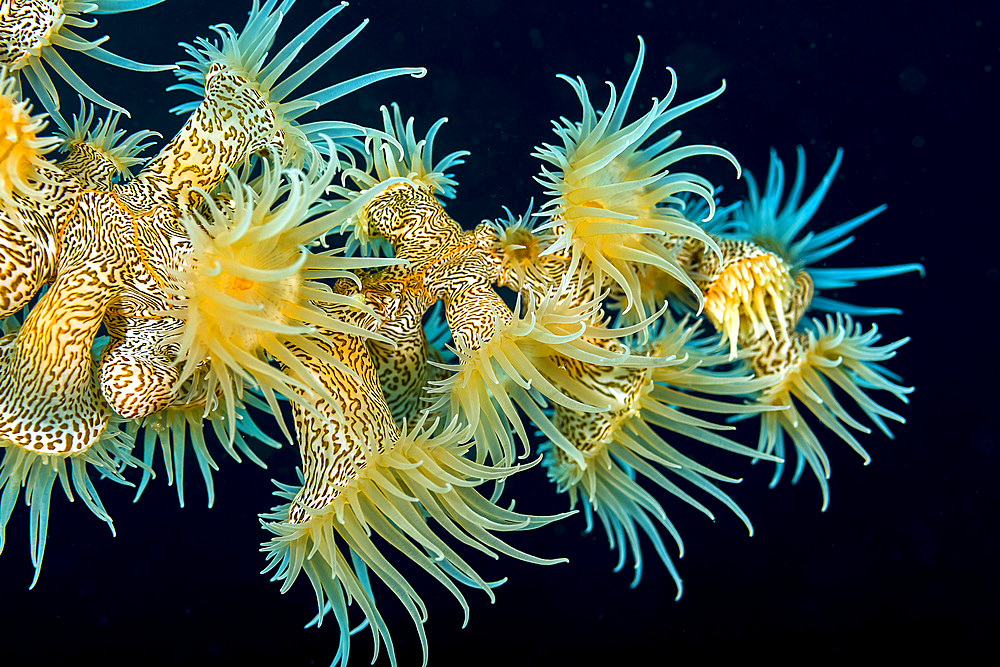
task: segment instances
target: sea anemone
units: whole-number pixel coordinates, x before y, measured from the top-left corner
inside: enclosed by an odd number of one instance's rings
[[[649,364],[648,358],[633,356],[629,349],[613,339],[634,333],[648,325],[648,320],[630,329],[610,329],[594,324],[600,312],[600,298],[576,305],[567,289],[568,279],[559,288],[537,299],[531,294],[526,302],[518,301],[517,310],[525,303],[524,312],[515,318],[508,310],[505,318],[499,317],[489,339],[465,342],[456,339],[454,351],[458,358],[456,363],[439,365],[452,373],[446,380],[433,382],[431,393],[442,394],[431,409],[446,409],[468,421],[475,428],[476,460],[482,462],[488,458],[499,465],[509,465],[514,459],[514,448],[510,433],[512,427],[524,445],[527,455],[528,437],[515,406],[519,406],[542,432],[574,459],[582,460],[582,456],[558,431],[541,409],[549,401],[580,412],[602,412],[611,407],[607,397],[577,381],[566,361],[572,361],[605,366]]]
[[[73,501],[75,492],[93,514],[106,523],[114,534],[113,521],[105,509],[95,486],[89,476],[90,468],[96,469],[101,477],[130,486],[121,474],[121,469],[126,466],[141,466],[140,462],[131,457],[132,439],[115,424],[111,424],[99,440],[84,451],[71,454],[47,454],[26,450],[11,442],[0,439],[3,454],[0,469],[0,553],[3,549],[5,528],[18,498],[21,487],[25,487],[25,503],[30,507],[29,528],[31,558],[35,571],[31,587],[37,582],[45,551],[51,492],[57,478],[69,501]]]
[[[683,542],[659,501],[646,489],[647,481],[682,500],[714,520],[714,513],[675,481],[682,480],[721,502],[743,521],[752,535],[750,520],[737,504],[713,482],[739,482],[715,471],[681,452],[695,445],[707,445],[758,459],[761,454],[718,433],[733,428],[693,415],[690,410],[719,415],[743,415],[759,413],[763,407],[738,403],[730,399],[767,387],[769,380],[754,379],[741,369],[707,370],[728,362],[718,338],[707,341],[694,338],[697,327],[685,319],[677,323],[668,316],[660,323],[661,331],[639,350],[665,362],[649,368],[589,367],[577,376],[589,387],[605,395],[612,405],[607,412],[585,414],[554,405],[552,422],[583,457],[575,460],[550,442],[541,447],[549,477],[560,493],[568,493],[571,509],[582,504],[588,533],[593,529],[595,513],[603,525],[611,548],[620,551],[615,571],[622,569],[630,552],[634,563],[633,587],[638,584],[644,567],[639,536],[644,533],[675,581],[678,600],[683,590],[681,579],[663,541],[663,531],[672,536],[683,556]]]
[[[282,78],[301,50],[330,20],[347,6],[346,2],[335,5],[311,23],[269,59],[278,28],[295,0],[255,0],[243,30],[238,33],[231,25],[225,23],[211,27],[219,36],[217,43],[200,37],[193,44],[181,44],[192,59],[180,63],[176,75],[181,82],[167,90],[185,90],[203,98],[205,92],[206,76],[213,65],[221,65],[247,82],[260,96],[272,112],[283,143],[284,163],[299,166],[311,155],[311,147],[321,151],[326,148],[325,138],[337,140],[339,146],[361,136],[376,136],[377,131],[343,121],[319,121],[302,124],[298,121],[300,117],[332,101],[378,81],[397,76],[409,75],[418,78],[427,74],[424,68],[391,68],[365,74],[334,84],[300,97],[289,99],[292,93],[354,39],[368,23],[367,19],[351,32],[293,73]],[[197,107],[200,99],[175,106],[171,111],[180,114],[189,113]],[[360,141],[353,146],[360,149]]]
[[[35,570],[31,588],[37,583],[45,551],[51,494],[54,485],[57,479],[70,502],[74,501],[74,492],[92,513],[107,524],[114,535],[114,525],[90,476],[91,469],[96,469],[102,479],[109,479],[120,484],[131,485],[121,474],[125,467],[142,467],[142,463],[131,455],[134,433],[130,430],[122,430],[120,419],[112,418],[101,431],[97,438],[85,448],[56,453],[31,450],[0,435],[1,458],[0,463],[0,553],[5,543],[5,530],[23,486],[25,502],[29,507],[29,530],[31,559]],[[20,326],[17,317],[11,316],[2,321],[3,336],[0,340],[0,353],[7,354]],[[103,340],[94,345],[95,350],[103,345]]]
[[[229,171],[224,195],[214,199],[203,192],[206,213],[195,210],[181,218],[193,246],[184,268],[173,273],[172,306],[164,315],[182,320],[183,328],[176,341],[183,366],[177,382],[178,387],[207,360],[211,369],[206,378],[208,396],[221,393],[230,423],[234,423],[245,381],[259,388],[275,414],[279,413],[275,392],[312,409],[297,390],[309,390],[335,404],[329,392],[288,348],[295,347],[324,358],[331,357],[314,342],[323,339],[326,331],[341,331],[369,336],[376,335],[330,316],[316,304],[338,304],[362,308],[356,300],[336,293],[318,280],[344,277],[355,279],[348,269],[393,264],[394,259],[353,259],[339,256],[339,249],[313,254],[305,247],[341,221],[321,199],[337,168],[334,159],[322,171],[316,164],[309,175],[264,161],[262,175],[251,184],[241,182],[236,172]],[[268,363],[266,356],[288,367],[286,373]]]
[[[448,169],[464,163],[463,157],[468,155],[469,151],[456,151],[435,162],[433,158],[434,141],[439,130],[448,119],[443,117],[433,124],[423,139],[416,140],[413,117],[408,118],[404,126],[399,106],[393,102],[391,115],[385,106],[381,107],[384,134],[373,136],[366,144],[365,156],[366,162],[364,169],[350,168],[345,170],[343,180],[352,179],[359,190],[363,191],[389,179],[401,177],[424,185],[437,195],[453,199],[457,183]]]
[[[61,142],[60,152],[69,153],[58,165],[62,170],[71,174],[86,188],[97,189],[110,189],[112,184],[132,177],[130,168],[144,161],[137,155],[152,144],[148,139],[161,136],[158,132],[143,130],[127,135],[126,131],[117,127],[121,114],[116,112],[109,112],[105,118],[99,118],[94,124],[94,106],[85,104],[81,98],[80,112],[74,115],[72,128],[59,116],[55,117],[60,126],[59,138]]]
[[[612,83],[609,104],[601,114],[594,109],[583,80],[559,75],[573,87],[583,107],[583,119],[577,123],[563,119],[554,126],[563,146],[542,145],[534,155],[556,167],[555,171],[543,166],[539,180],[551,197],[541,210],[552,218],[542,229],[553,229],[559,237],[547,252],[571,251],[573,262],[586,272],[592,272],[599,291],[606,274],[625,294],[628,309],[636,308],[640,320],[645,316],[636,266],[646,264],[655,266],[674,277],[700,299],[700,292],[678,263],[675,252],[664,240],[676,237],[692,237],[717,250],[713,239],[683,215],[681,193],[694,193],[709,202],[709,218],[714,210],[713,187],[706,179],[691,173],[672,173],[667,168],[686,157],[715,154],[729,160],[739,170],[739,164],[729,151],[711,145],[694,145],[672,148],[680,137],[679,130],[646,145],[668,122],[722,94],[725,84],[712,93],[670,109],[677,87],[676,76],[664,101],[654,99],[651,110],[629,125],[624,123],[644,59],[644,43],[640,37],[637,61],[618,101]]]
[[[787,337],[785,312],[796,300],[796,286],[787,264],[778,256],[747,241],[721,240],[718,254],[702,252],[695,269],[699,275],[697,283],[704,293],[704,312],[728,342],[730,347],[730,359],[736,359],[739,344],[752,344],[767,334],[774,343],[779,339],[775,331],[775,322],[782,337]]]
[[[74,32],[70,28],[93,28],[98,23],[96,19],[83,19],[82,14],[111,14],[143,9],[157,4],[163,0],[31,0],[5,3],[5,10],[0,19],[0,33],[5,47],[0,55],[0,61],[10,69],[16,82],[22,71],[45,110],[56,116],[60,105],[57,90],[45,67],[46,63],[60,77],[81,95],[103,107],[129,115],[125,109],[109,101],[91,88],[64,60],[56,47],[81,53],[106,64],[138,72],[151,72],[175,69],[176,65],[147,65],[109,52],[99,46],[108,40],[107,36],[89,42]]]
[[[356,475],[327,507],[305,509],[305,521],[291,523],[289,516],[300,487],[278,483],[276,496],[288,501],[262,517],[262,525],[275,536],[263,545],[274,579],[282,582],[281,592],[288,591],[300,573],[305,573],[316,592],[320,620],[331,611],[341,630],[338,660],[345,667],[349,658],[350,628],[348,605],[357,603],[371,627],[376,659],[381,641],[385,641],[391,665],[397,665],[389,629],[378,610],[369,580],[370,569],[405,606],[417,629],[426,664],[427,642],[423,626],[428,612],[419,594],[381,551],[386,543],[437,580],[460,602],[468,622],[469,606],[455,582],[483,589],[493,599],[492,587],[431,527],[436,524],[452,538],[495,559],[498,553],[536,564],[552,564],[566,560],[533,557],[507,544],[492,533],[538,528],[564,516],[536,517],[501,508],[486,499],[474,488],[486,481],[499,481],[516,471],[519,467],[489,467],[467,459],[470,430],[454,420],[434,436],[438,426],[419,423],[392,443],[368,443],[364,467],[355,470]]]
[[[352,164],[344,169],[340,185],[333,186],[330,191],[349,203],[352,210],[359,211],[371,201],[396,187],[408,186],[415,192],[426,192],[439,208],[443,206],[442,198],[453,198],[457,182],[448,170],[463,163],[468,151],[455,151],[435,162],[433,155],[434,143],[438,132],[448,118],[440,118],[432,125],[423,139],[417,140],[412,116],[404,125],[399,107],[393,102],[391,116],[386,106],[381,108],[384,132],[370,131],[363,148],[364,167],[357,166],[353,151],[346,154]],[[358,249],[364,254],[384,255],[391,256],[401,240],[388,238],[369,229],[371,223],[366,213],[349,217],[341,231],[348,234],[347,252],[351,253]],[[458,225],[453,223],[455,231],[460,231]]]
[[[834,385],[858,405],[871,422],[888,437],[893,437],[884,419],[905,423],[903,417],[877,403],[867,392],[874,390],[888,392],[906,404],[913,387],[904,387],[892,381],[891,374],[879,364],[895,356],[895,351],[910,339],[905,338],[883,346],[875,345],[882,338],[874,325],[867,332],[847,314],[837,314],[835,318],[828,315],[824,322],[814,318],[808,333],[796,332],[781,345],[767,346],[752,360],[758,375],[775,377],[776,382],[762,392],[758,400],[762,404],[783,409],[763,413],[758,450],[785,459],[785,434],[789,435],[798,454],[792,483],[797,482],[807,462],[819,482],[822,494],[822,510],[826,509],[829,502],[828,479],[830,475],[830,462],[820,442],[802,413],[803,408],[836,434],[864,459],[866,466],[871,458],[846,426],[863,433],[870,433],[870,428],[859,422],[842,407],[833,390]],[[776,485],[783,471],[783,463],[778,463],[770,486]]]
[[[526,211],[517,217],[505,206],[506,218],[491,221],[497,240],[497,251],[503,258],[504,273],[501,278],[501,283],[506,284],[519,291],[523,300],[528,300],[530,293],[540,298],[551,286],[559,284],[571,266],[570,254],[547,252],[558,237],[551,229],[542,230],[533,209],[534,203],[532,199]],[[584,290],[577,286],[577,296],[581,298],[593,298],[593,284],[591,280]]]

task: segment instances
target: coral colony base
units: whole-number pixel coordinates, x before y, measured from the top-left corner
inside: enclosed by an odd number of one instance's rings
[[[457,195],[453,171],[467,153],[432,156],[440,119],[424,134],[392,104],[373,128],[327,119],[323,105],[386,78],[425,75],[420,67],[379,70],[310,92],[309,80],[361,31],[364,23],[304,65],[294,57],[345,5],[330,8],[282,47],[274,36],[294,0],[254,0],[245,27],[214,26],[215,36],[184,45],[188,58],[172,66],[145,65],[114,54],[85,37],[98,15],[142,9],[160,0],[9,0],[1,14],[0,281],[0,528],[5,528],[21,497],[29,514],[29,548],[37,582],[45,552],[50,502],[55,485],[113,527],[98,490],[107,480],[144,487],[159,472],[183,494],[184,452],[194,456],[211,499],[219,452],[260,462],[255,449],[298,444],[299,477],[278,483],[278,505],[261,513],[267,570],[283,592],[304,578],[315,588],[319,620],[336,623],[334,662],[347,665],[352,630],[366,630],[394,665],[393,632],[381,614],[391,592],[411,617],[426,657],[424,589],[428,576],[411,582],[396,568],[408,560],[448,590],[467,613],[466,588],[499,594],[465,559],[474,551],[545,565],[563,561],[519,551],[515,534],[569,519],[518,512],[504,481],[540,460],[556,492],[592,526],[599,524],[638,584],[649,547],[682,590],[673,558],[682,541],[666,510],[680,500],[711,516],[722,507],[752,524],[726,490],[736,481],[703,464],[708,454],[773,465],[775,485],[789,461],[794,482],[808,468],[818,481],[826,508],[830,467],[823,445],[841,441],[869,461],[860,439],[903,418],[884,405],[910,393],[883,365],[906,340],[884,343],[869,318],[894,311],[836,302],[828,294],[863,281],[922,269],[919,265],[830,269],[829,261],[882,206],[834,226],[810,226],[840,164],[840,153],[810,194],[801,148],[790,184],[776,154],[762,188],[747,174],[748,198],[721,207],[712,182],[683,168],[696,155],[740,164],[722,147],[680,143],[679,118],[724,93],[724,85],[692,101],[675,101],[676,81],[645,109],[631,102],[645,57],[642,40],[631,77],[602,104],[579,79],[565,76],[583,110],[554,122],[555,139],[538,147],[543,205],[465,229],[447,215],[442,200]],[[137,72],[173,69],[179,89],[195,97],[174,110],[188,116],[182,129],[151,158],[138,157],[156,135],[118,129],[122,109],[85,83],[60,55],[68,49]],[[739,443],[730,421],[759,421],[758,442]],[[79,112],[67,120],[71,105],[55,84],[80,93]]]

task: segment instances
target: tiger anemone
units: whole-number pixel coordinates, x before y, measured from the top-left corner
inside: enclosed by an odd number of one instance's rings
[[[794,332],[789,341],[781,345],[767,346],[752,361],[759,375],[771,374],[778,382],[763,391],[758,400],[762,404],[783,409],[763,413],[758,450],[785,459],[785,436],[789,436],[798,455],[792,481],[797,482],[807,463],[821,486],[823,511],[829,504],[830,461],[805,416],[809,414],[835,433],[868,463],[871,458],[848,428],[868,435],[872,429],[855,419],[842,405],[836,394],[841,393],[856,404],[870,421],[889,438],[893,436],[885,420],[905,423],[903,417],[879,404],[868,393],[872,391],[885,391],[907,404],[907,396],[913,389],[893,382],[890,373],[879,364],[895,356],[895,351],[910,339],[906,338],[881,346],[875,344],[882,338],[874,324],[867,332],[847,314],[838,314],[835,318],[828,315],[824,321],[814,319],[807,333]],[[783,463],[778,463],[770,486],[776,485],[783,471]]]
[[[355,299],[336,294],[319,280],[355,277],[349,269],[396,263],[390,259],[339,257],[340,250],[313,253],[306,247],[341,221],[338,213],[332,212],[322,198],[338,164],[331,160],[322,172],[316,166],[308,175],[296,169],[284,169],[264,161],[262,175],[249,184],[242,182],[236,172],[230,171],[223,192],[214,198],[205,193],[204,211],[194,210],[180,218],[193,246],[181,270],[174,272],[170,310],[163,314],[179,319],[184,327],[175,340],[180,345],[177,357],[183,364],[176,386],[180,387],[201,365],[207,363],[206,390],[209,396],[221,393],[229,422],[234,423],[245,382],[259,389],[276,415],[280,413],[275,392],[312,409],[300,392],[308,390],[336,405],[330,393],[288,348],[300,348],[341,368],[342,364],[315,342],[324,339],[329,330],[368,336],[376,335],[326,314],[317,304],[344,305],[363,308]],[[269,359],[283,366],[287,372],[273,366]]]
[[[364,191],[390,179],[403,178],[424,185],[437,195],[454,199],[457,182],[447,170],[463,163],[469,151],[456,151],[435,162],[433,158],[434,141],[440,128],[448,121],[446,117],[439,118],[430,128],[422,140],[416,139],[413,117],[409,117],[404,125],[399,105],[392,103],[392,115],[385,106],[381,107],[384,133],[373,135],[365,149],[366,164],[363,169],[354,167],[345,170],[344,179],[353,179],[358,190]]]
[[[383,136],[378,131],[351,123],[333,120],[301,122],[300,118],[324,105],[376,82],[389,78],[407,75],[419,78],[426,74],[426,69],[407,67],[385,69],[360,75],[301,96],[293,96],[294,92],[352,41],[368,24],[367,18],[345,36],[290,74],[285,71],[296,62],[301,50],[335,16],[347,6],[346,2],[337,3],[280,48],[273,52],[277,31],[295,0],[265,0],[262,4],[255,1],[243,30],[238,33],[229,23],[212,26],[219,40],[199,38],[192,44],[180,44],[192,59],[180,63],[176,75],[180,82],[167,90],[182,90],[195,94],[200,99],[180,104],[170,111],[183,115],[196,109],[205,93],[206,77],[212,67],[223,67],[257,93],[273,115],[283,150],[283,163],[300,167],[309,159],[314,148],[322,151],[326,146],[324,138],[338,140],[338,149],[344,145],[360,150],[364,147],[356,137]]]
[[[15,86],[20,89],[19,76],[23,73],[39,101],[50,114],[57,115],[60,105],[58,93],[45,65],[82,96],[105,108],[129,115],[126,110],[103,97],[81,79],[60,54],[59,49],[78,52],[106,64],[137,72],[152,72],[176,69],[176,65],[148,65],[117,55],[106,50],[100,46],[109,39],[106,35],[91,42],[77,34],[73,29],[88,29],[97,26],[97,19],[85,19],[83,15],[113,14],[143,9],[158,4],[161,0],[33,0],[29,2],[5,2],[5,13],[0,19],[0,34],[4,35],[4,48],[0,54],[0,62],[8,67],[15,79]]]
[[[115,531],[112,519],[104,506],[90,473],[95,470],[101,479],[107,479],[125,485],[131,485],[122,474],[127,467],[142,467],[142,463],[132,456],[134,430],[121,428],[121,419],[111,418],[100,431],[96,438],[85,447],[59,452],[36,451],[0,435],[0,554],[4,549],[6,527],[23,488],[25,504],[29,506],[29,543],[31,560],[34,567],[33,588],[39,577],[45,551],[52,491],[57,481],[70,502],[77,496],[96,517],[107,524],[114,536]],[[17,316],[10,316],[0,321],[0,354],[7,355],[20,326]],[[95,347],[104,345],[102,340]]]
[[[645,535],[676,583],[678,600],[683,592],[682,582],[664,541],[665,534],[673,538],[682,557],[684,550],[682,538],[654,493],[657,489],[668,493],[715,520],[713,512],[689,491],[695,488],[719,501],[740,519],[752,534],[750,520],[730,496],[716,486],[716,482],[740,482],[694,460],[691,451],[707,451],[706,445],[756,459],[762,454],[719,433],[733,428],[713,421],[711,415],[746,415],[759,413],[763,407],[738,403],[733,399],[768,386],[769,380],[754,379],[742,370],[708,370],[728,362],[716,338],[709,341],[694,338],[698,326],[689,324],[687,318],[677,323],[668,315],[662,320],[660,332],[639,349],[664,363],[643,368],[587,366],[579,376],[582,383],[605,396],[611,405],[609,411],[588,414],[553,406],[552,422],[581,456],[575,459],[550,441],[541,447],[550,481],[556,484],[557,491],[568,495],[571,509],[581,505],[586,521],[586,533],[593,529],[595,515],[603,526],[611,548],[619,551],[615,572],[622,569],[631,553],[634,572],[632,587],[639,583],[644,566],[640,536]],[[708,413],[708,418],[697,416],[694,412]]]
[[[739,164],[729,151],[712,145],[674,146],[680,137],[679,130],[655,140],[654,135],[676,118],[722,94],[725,84],[707,95],[671,108],[678,84],[675,76],[664,100],[654,99],[651,109],[629,125],[625,121],[644,59],[644,44],[640,37],[636,63],[619,99],[611,83],[609,103],[602,113],[594,108],[583,80],[559,75],[572,86],[583,107],[582,121],[573,122],[563,119],[553,126],[563,145],[542,144],[533,155],[554,166],[543,165],[538,181],[547,188],[546,194],[552,197],[541,209],[552,220],[540,229],[553,229],[559,236],[546,252],[571,252],[574,264],[593,275],[599,292],[606,276],[625,294],[627,310],[636,309],[639,319],[645,317],[637,266],[651,265],[661,269],[685,285],[698,300],[700,291],[678,262],[673,241],[683,236],[698,239],[710,249],[717,250],[714,239],[683,215],[684,193],[691,193],[709,202],[709,218],[714,212],[713,186],[704,178],[692,173],[674,172],[667,168],[688,157],[715,155],[727,159],[739,170]]]
[[[110,189],[114,183],[131,178],[131,168],[144,161],[137,155],[153,143],[147,139],[162,136],[158,133],[148,130],[142,130],[129,135],[117,126],[121,113],[110,112],[103,118],[99,118],[94,122],[95,115],[93,105],[86,105],[81,98],[80,112],[74,115],[72,127],[59,116],[55,119],[59,126],[60,152],[68,154],[58,163],[59,168],[75,177],[85,188],[98,189]]]
[[[424,137],[417,140],[413,117],[408,118],[404,125],[398,104],[392,103],[392,115],[385,106],[381,107],[384,131],[368,130],[369,137],[363,146],[364,166],[358,166],[353,153],[346,154],[351,164],[344,169],[340,185],[333,185],[330,191],[349,203],[348,210],[360,212],[367,203],[400,184],[427,191],[443,206],[443,198],[454,198],[457,182],[449,169],[463,163],[469,151],[455,151],[438,160],[434,159],[434,143],[438,132],[448,119],[443,117],[434,122]],[[347,252],[353,254],[355,248],[366,254],[393,256],[394,251],[392,243],[382,235],[370,233],[368,217],[362,214],[349,217],[341,231],[348,234]]]
[[[575,305],[563,282],[562,289],[535,299],[530,292],[523,314],[495,318],[495,325],[488,340],[465,342],[456,338],[454,350],[458,360],[451,364],[435,364],[451,373],[445,380],[432,382],[431,393],[441,394],[432,409],[448,409],[452,415],[460,415],[475,428],[476,460],[482,462],[488,458],[499,465],[509,465],[514,459],[514,447],[511,435],[511,427],[528,450],[528,437],[515,406],[519,406],[542,432],[572,457],[582,461],[582,457],[561,435],[541,409],[548,401],[579,412],[603,412],[610,407],[606,396],[578,382],[568,364],[574,362],[612,366],[645,364],[648,360],[632,355],[629,349],[613,339],[636,331],[648,325],[648,320],[631,329],[609,329],[593,324],[600,311],[600,298]]]
[[[48,123],[44,114],[32,115],[32,105],[20,97],[15,80],[8,75],[7,68],[0,69],[0,202],[14,210],[25,203],[17,201],[16,196],[42,203],[46,202],[44,195],[39,192],[38,181],[41,177],[38,169],[52,166],[44,156],[55,148],[59,141],[53,137],[39,135]]]
[[[262,524],[274,537],[263,545],[274,580],[282,581],[281,592],[286,592],[303,572],[315,588],[319,611],[317,623],[331,611],[341,630],[337,662],[346,667],[350,651],[348,605],[356,602],[372,632],[376,660],[383,639],[392,665],[397,664],[389,629],[378,609],[369,580],[370,572],[380,579],[405,607],[416,627],[427,665],[427,644],[424,623],[428,615],[427,607],[410,582],[390,561],[392,555],[403,555],[440,583],[459,601],[468,622],[469,606],[456,583],[482,589],[493,601],[492,584],[485,581],[444,538],[450,538],[496,559],[499,553],[535,564],[555,564],[566,559],[543,559],[524,553],[497,537],[494,533],[532,529],[567,516],[534,517],[498,507],[474,488],[487,481],[501,481],[520,467],[490,467],[467,459],[470,429],[454,420],[442,429],[422,421],[387,444],[368,442],[363,450],[364,467],[352,467],[352,478],[329,504],[317,510],[301,505],[300,486],[280,484],[275,495],[287,502],[263,517]],[[384,555],[386,545],[393,551]]]
[[[559,284],[569,266],[570,260],[569,255],[546,252],[557,237],[553,230],[539,231],[533,211],[534,202],[532,198],[526,211],[517,217],[505,206],[506,218],[496,219],[491,223],[497,239],[496,251],[504,257],[505,274],[502,278],[503,282],[521,293],[522,298],[529,299],[529,292],[540,296],[552,285]],[[585,290],[581,290],[578,285],[578,295],[592,294],[592,285],[587,285]]]

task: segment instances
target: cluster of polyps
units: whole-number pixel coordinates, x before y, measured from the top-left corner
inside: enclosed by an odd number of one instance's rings
[[[805,232],[839,165],[839,154],[817,190],[800,205],[805,179],[803,156],[786,200],[782,163],[774,156],[763,197],[751,181],[749,201],[717,209],[712,185],[696,174],[671,170],[691,156],[736,157],[715,146],[678,146],[679,132],[660,135],[669,123],[723,91],[672,107],[675,86],[634,121],[627,118],[645,54],[642,42],[631,78],[602,112],[595,109],[582,79],[569,79],[583,107],[581,120],[555,123],[559,143],[538,148],[547,200],[540,211],[465,230],[445,213],[440,197],[454,197],[456,183],[449,171],[466,153],[433,161],[433,144],[442,119],[419,141],[412,122],[384,108],[381,129],[300,117],[362,86],[397,75],[423,76],[420,68],[382,70],[299,96],[292,94],[361,30],[363,25],[294,73],[286,72],[302,46],[344,7],[333,7],[279,50],[274,36],[293,0],[255,2],[243,31],[217,26],[218,39],[186,46],[191,60],[160,68],[113,55],[71,31],[95,25],[84,15],[137,9],[155,2],[29,0],[4,4],[0,134],[0,309],[4,334],[0,341],[0,525],[5,527],[23,486],[31,515],[31,553],[38,577],[44,551],[51,491],[56,480],[111,526],[89,472],[123,483],[141,470],[140,492],[152,476],[154,454],[161,449],[183,503],[183,452],[190,444],[212,499],[213,447],[258,461],[253,444],[280,444],[260,428],[262,413],[299,444],[301,479],[276,491],[285,503],[263,515],[269,568],[285,590],[304,571],[317,592],[320,618],[332,612],[340,628],[339,660],[348,659],[352,601],[393,657],[391,634],[374,601],[371,574],[385,583],[411,615],[424,645],[425,604],[392,563],[411,559],[467,605],[457,583],[493,591],[455,547],[545,564],[496,536],[556,521],[503,508],[504,481],[519,470],[517,449],[540,451],[555,489],[602,523],[624,566],[630,552],[639,581],[644,533],[682,590],[663,535],[681,541],[660,501],[667,493],[711,515],[692,490],[715,498],[750,526],[750,520],[716,482],[738,482],[697,462],[698,448],[716,447],[783,467],[786,435],[798,453],[796,478],[808,462],[827,498],[828,461],[811,421],[867,456],[853,433],[870,431],[839,403],[847,396],[886,434],[885,418],[901,420],[868,393],[908,394],[880,366],[904,341],[880,347],[875,329],[865,332],[850,317],[878,313],[816,295],[863,280],[918,269],[915,265],[853,269],[813,269],[851,241],[847,235],[881,208],[817,233]],[[175,137],[147,162],[137,156],[153,133],[119,131],[117,112],[97,121],[85,106],[70,125],[46,65],[92,101],[120,113],[69,69],[55,47],[76,49],[107,63],[139,70],[172,69],[197,100],[176,108],[190,117]],[[726,417],[761,419],[757,449],[731,440]],[[47,137],[45,114],[33,114],[25,81],[59,132]],[[284,399],[294,418],[294,438],[280,417]],[[327,249],[333,233],[348,234],[347,248]],[[804,317],[811,309],[828,312],[825,322]],[[143,453],[133,453],[141,430]]]

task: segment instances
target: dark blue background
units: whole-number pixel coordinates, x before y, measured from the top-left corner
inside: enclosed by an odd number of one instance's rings
[[[751,540],[736,519],[721,512],[716,525],[677,501],[664,504],[686,539],[687,555],[679,563],[686,590],[680,603],[663,568],[650,559],[641,585],[632,591],[600,534],[580,536],[580,518],[511,541],[535,554],[570,557],[572,564],[549,567],[477,561],[487,577],[510,576],[493,605],[471,590],[472,622],[462,631],[459,608],[441,587],[419,572],[412,581],[429,605],[430,665],[670,664],[675,660],[769,658],[780,663],[823,657],[894,656],[996,647],[997,609],[997,322],[998,250],[995,207],[998,14],[996,3],[728,2],[369,2],[358,0],[316,39],[329,44],[369,16],[369,28],[316,78],[318,87],[384,66],[423,65],[430,70],[426,79],[387,81],[325,108],[327,116],[378,125],[378,106],[395,100],[425,128],[441,114],[451,119],[439,135],[439,151],[470,149],[473,155],[457,170],[459,197],[448,209],[465,226],[500,214],[504,204],[520,211],[538,191],[533,146],[552,139],[551,118],[579,118],[579,102],[555,73],[580,74],[603,106],[606,78],[621,86],[632,67],[638,32],[647,40],[647,59],[636,104],[667,92],[669,63],[680,75],[680,102],[705,93],[726,77],[729,88],[720,100],[683,118],[685,141],[714,143],[732,150],[747,168],[763,178],[771,145],[792,162],[796,144],[806,145],[813,185],[840,145],[846,150],[843,168],[819,216],[833,224],[886,201],[890,209],[860,231],[857,243],[836,259],[841,266],[924,261],[928,276],[892,278],[842,295],[857,302],[902,307],[904,316],[877,318],[887,340],[913,336],[890,366],[917,388],[894,441],[876,435],[863,441],[875,459],[869,467],[830,437],[832,502],[824,515],[814,480],[767,490],[769,471],[725,456],[705,461],[746,479],[731,491],[756,524]],[[0,565],[0,640],[4,664],[44,664],[99,657],[104,664],[161,663],[327,664],[335,651],[336,626],[303,630],[314,609],[313,593],[304,579],[285,597],[264,577],[257,514],[271,506],[271,477],[292,482],[296,455],[287,449],[270,457],[270,471],[220,458],[216,507],[208,512],[196,469],[188,467],[188,508],[181,510],[161,475],[134,506],[130,491],[102,482],[101,493],[116,522],[117,539],[78,502],[70,505],[55,491],[44,569],[30,593],[26,509],[18,504]],[[176,42],[207,34],[206,26],[226,21],[240,28],[248,3],[172,0],[138,14],[99,18],[112,51],[151,63],[181,59]],[[131,129],[154,128],[169,136],[180,123],[165,110],[189,97],[161,92],[173,75],[124,73],[72,55],[70,63],[99,91],[133,111]],[[420,650],[406,614],[385,594],[381,608],[394,632],[400,665],[418,664]],[[518,480],[520,510],[544,513],[564,509],[538,469]],[[694,165],[733,195],[745,192],[729,168],[717,161]],[[331,3],[299,0],[287,22],[300,27]],[[362,665],[371,657],[367,635],[356,637],[355,658]]]

